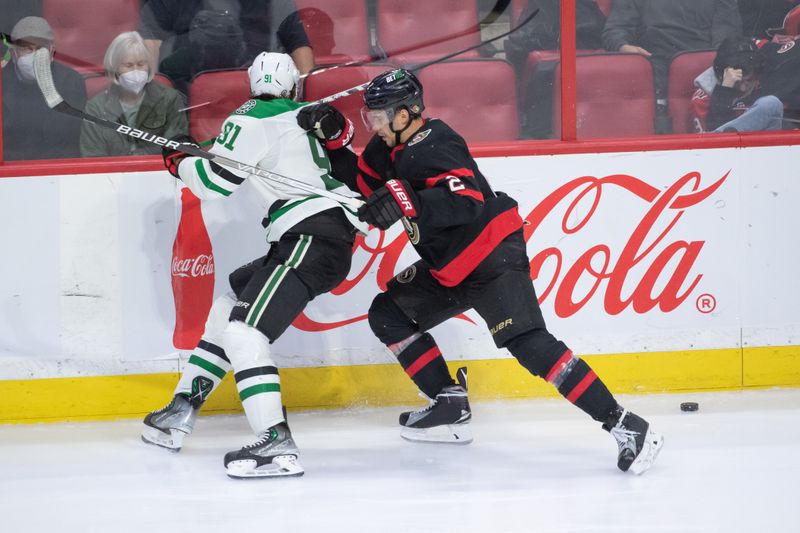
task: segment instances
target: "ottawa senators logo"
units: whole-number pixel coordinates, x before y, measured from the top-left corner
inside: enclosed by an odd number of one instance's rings
[[[416,274],[416,269],[415,265],[411,265],[396,276],[396,280],[400,283],[408,283],[413,280]]]
[[[779,54],[782,54],[789,51],[790,50],[795,46],[796,42],[796,41],[792,40],[782,45],[780,49],[776,52]]]
[[[417,223],[412,222],[407,218],[402,218],[401,220],[410,242],[414,245],[418,244],[420,241],[420,236],[419,229]]]
[[[420,142],[426,138],[431,132],[431,128],[427,130],[423,131],[416,134],[407,145],[407,146],[411,146]]]

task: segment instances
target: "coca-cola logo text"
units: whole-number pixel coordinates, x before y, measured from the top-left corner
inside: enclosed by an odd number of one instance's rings
[[[213,275],[214,271],[214,263],[213,254],[201,254],[196,257],[183,259],[173,256],[171,269],[173,277],[196,277]]]
[[[581,310],[592,298],[601,298],[605,313],[616,316],[630,307],[636,314],[644,314],[656,308],[665,313],[673,312],[692,294],[704,276],[696,270],[695,264],[705,244],[704,240],[669,240],[669,236],[687,210],[704,202],[720,188],[731,171],[702,189],[700,172],[688,172],[663,190],[631,175],[617,174],[603,177],[585,176],[571,180],[553,191],[525,216],[524,237],[527,243],[544,222],[560,217],[561,231],[566,237],[585,230],[601,208],[613,210],[615,206],[601,200],[613,192],[618,200],[620,193],[646,204],[646,210],[640,220],[621,220],[613,229],[617,248],[603,241],[590,245],[584,250],[569,250],[573,261],[568,262],[562,250],[555,246],[530,250],[531,277],[534,281],[540,303],[552,298],[555,313],[560,317],[569,317]],[[331,292],[335,295],[343,295],[362,282],[375,265],[376,284],[381,291],[394,276],[400,255],[409,242],[404,232],[387,243],[386,233],[380,233],[373,247],[360,235],[354,246],[353,254],[369,254],[361,269]],[[308,331],[329,330],[366,319],[366,314],[331,323],[313,321],[303,312],[294,323],[295,327]],[[595,232],[600,240],[609,237]],[[469,320],[464,314],[458,317]]]

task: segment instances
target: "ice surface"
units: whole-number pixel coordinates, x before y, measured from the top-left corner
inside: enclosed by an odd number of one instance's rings
[[[474,402],[473,443],[467,446],[410,443],[399,438],[396,418],[401,409],[390,408],[290,413],[290,421],[307,475],[301,478],[236,481],[226,477],[222,461],[225,452],[252,441],[244,416],[201,417],[179,455],[140,442],[140,420],[34,425],[0,426],[0,531],[9,533],[56,531],[60,533],[141,532],[383,532],[799,532],[800,522],[797,482],[800,477],[800,389],[620,397],[621,403],[649,420],[665,437],[665,446],[654,468],[639,478],[616,470],[616,442],[585,415],[563,400]],[[683,413],[678,409],[681,401],[699,401],[699,413]]]

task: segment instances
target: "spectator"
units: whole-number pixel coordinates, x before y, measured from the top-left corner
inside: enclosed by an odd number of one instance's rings
[[[741,35],[741,20],[736,0],[615,0],[602,35],[604,45],[607,50],[639,54],[650,59],[653,65],[655,90],[657,102],[656,133],[671,133],[671,123],[667,107],[667,94],[669,62],[677,52],[717,48],[725,37]]]
[[[174,81],[178,89],[185,92],[191,79],[200,71],[224,68],[240,68],[248,66],[253,57],[265,50],[288,52],[303,75],[314,67],[314,56],[293,0],[149,0],[141,12],[140,31],[152,53],[161,59],[160,70]]]
[[[739,0],[739,8],[742,20],[743,34],[748,37],[763,38],[768,38],[769,34],[768,30],[781,27],[786,14],[800,3],[798,0]]]
[[[146,131],[168,139],[187,134],[188,126],[187,115],[180,109],[185,106],[183,96],[177,91],[154,81],[155,66],[142,38],[137,32],[126,32],[117,36],[108,47],[104,59],[105,74],[112,80],[111,86],[93,97],[86,106],[86,112],[91,115]],[[82,129],[80,142],[81,154],[85,157],[119,156],[130,155],[161,154],[159,146],[126,136],[85,121]]]
[[[760,81],[760,94],[775,95],[784,105],[784,122],[784,128],[795,129],[800,121],[800,47],[799,42],[800,36],[782,35],[775,35],[770,42],[761,42],[760,53],[764,61],[764,71]]]
[[[713,66],[703,73],[694,82],[698,88],[692,100],[695,128],[697,132],[711,131],[716,132],[727,132],[773,130],[781,129],[783,112],[783,106],[780,100],[772,95],[761,95],[759,91],[760,78],[763,72],[763,58],[756,43],[753,39],[741,37],[731,37],[724,40],[718,50]]]
[[[504,44],[506,55],[509,61],[518,66],[523,64],[529,52],[536,50],[558,50],[560,45],[560,0],[529,0],[528,4],[521,14],[518,20],[523,20],[538,8],[539,12],[533,20],[512,34]],[[594,0],[576,0],[576,45],[577,49],[592,50],[602,48],[601,33],[607,19]]]
[[[43,0],[26,0],[22,2],[19,0],[0,0],[0,13],[2,13],[2,17],[0,17],[0,32],[10,34],[13,27],[18,21],[27,16],[42,16],[42,6]]]
[[[33,53],[40,48],[49,48],[51,59],[55,50],[53,31],[47,21],[40,17],[29,16],[17,21],[11,32],[11,64],[2,70],[2,106],[4,153],[4,160],[30,160],[78,157],[81,120],[50,110],[36,84],[33,68]],[[84,80],[77,72],[59,62],[51,62],[53,79],[57,89],[71,105],[81,108],[87,103]]]
[[[519,20],[526,19],[534,10],[539,9],[538,15],[530,22],[511,35],[504,45],[507,59],[522,73],[526,67],[529,53],[538,50],[558,50],[560,46],[560,0],[529,0],[528,4],[521,14]],[[522,134],[524,138],[540,139],[552,137],[553,95],[554,74],[558,61],[543,61],[538,64],[535,75],[528,80],[523,73],[520,77],[523,81],[519,89],[525,105],[520,114]],[[594,0],[576,0],[576,45],[578,50],[593,50],[602,48],[601,35],[606,19]]]

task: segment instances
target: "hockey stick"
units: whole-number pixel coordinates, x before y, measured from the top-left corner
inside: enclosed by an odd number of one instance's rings
[[[474,45],[465,48],[428,61],[407,67],[407,70],[414,71],[418,71],[451,58],[481,47],[487,44],[511,35],[529,22],[539,13],[539,9],[535,9],[530,15],[508,31]],[[371,80],[364,83],[323,98],[314,103],[328,103],[353,94],[364,91],[371,82]]]
[[[350,61],[342,64],[316,70],[300,76],[303,79],[345,67],[365,65],[397,55],[437,44],[466,35],[475,31],[473,27],[445,36],[433,39],[408,47],[396,50],[384,56],[374,55],[364,61]],[[540,9],[536,9],[531,15],[507,32],[459,51],[416,66],[412,70],[419,70],[423,68],[480,47],[509,35],[517,30],[535,17]],[[475,27],[480,28],[481,25],[493,23],[505,10],[512,0],[499,0],[488,14]],[[364,90],[369,82],[319,100],[315,103],[327,103],[335,100]],[[212,100],[181,109],[180,111],[186,111],[212,104]]]
[[[390,57],[414,51],[450,40],[465,36],[480,30],[482,26],[490,24],[497,20],[502,13],[508,8],[511,0],[498,0],[492,9],[475,25],[451,34],[439,37],[386,53],[380,54],[374,54],[365,60],[355,60],[309,72],[300,76],[303,79],[341,68],[345,67],[366,65],[378,61],[382,61]]]
[[[56,88],[53,80],[49,57],[49,50],[41,48],[34,53],[34,70],[37,83],[49,108],[116,131],[121,134],[160,146],[182,151],[190,155],[202,158],[241,171],[245,172],[336,201],[337,202],[358,209],[364,202],[356,198],[349,197],[312,186],[301,181],[289,177],[204,151],[191,145],[174,141],[134,128],[90,115],[73,107],[63,100]]]

